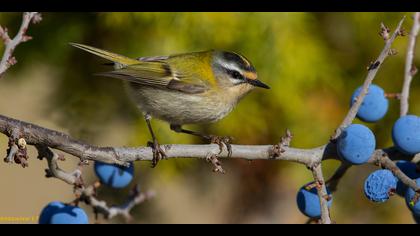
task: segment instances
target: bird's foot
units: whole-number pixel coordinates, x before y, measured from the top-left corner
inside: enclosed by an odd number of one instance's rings
[[[228,153],[228,158],[232,156],[232,151],[231,142],[233,141],[233,137],[225,136],[221,136],[209,135],[205,137],[213,144],[218,144],[219,146],[219,154],[221,154],[223,150],[223,146],[226,146]]]
[[[151,167],[153,168],[156,167],[159,161],[166,158],[167,157],[165,152],[158,143],[157,140],[155,140],[152,142],[149,141],[147,145],[152,148],[153,156],[152,163]]]

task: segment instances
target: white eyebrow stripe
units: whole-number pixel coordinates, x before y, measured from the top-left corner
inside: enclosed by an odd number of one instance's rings
[[[242,69],[237,66],[236,63],[227,63],[226,61],[219,59],[217,60],[218,64],[225,68],[230,70],[234,70],[240,72],[242,75]]]

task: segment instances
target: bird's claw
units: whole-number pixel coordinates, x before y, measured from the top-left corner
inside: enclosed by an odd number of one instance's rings
[[[156,167],[158,163],[161,159],[165,159],[167,157],[165,152],[161,147],[156,140],[152,142],[149,141],[147,145],[152,148],[153,155],[152,164],[152,168]]]

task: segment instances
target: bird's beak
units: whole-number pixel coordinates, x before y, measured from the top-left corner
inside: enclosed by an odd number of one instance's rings
[[[248,83],[254,86],[263,88],[268,89],[270,89],[270,87],[259,80],[253,79],[247,79],[247,83]]]

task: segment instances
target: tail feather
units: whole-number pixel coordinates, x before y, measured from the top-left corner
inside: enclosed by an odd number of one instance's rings
[[[90,46],[76,43],[68,43],[71,45],[75,47],[83,50],[103,58],[119,64],[125,65],[129,65],[138,64],[139,62],[140,61],[121,55],[117,54],[104,50]]]

